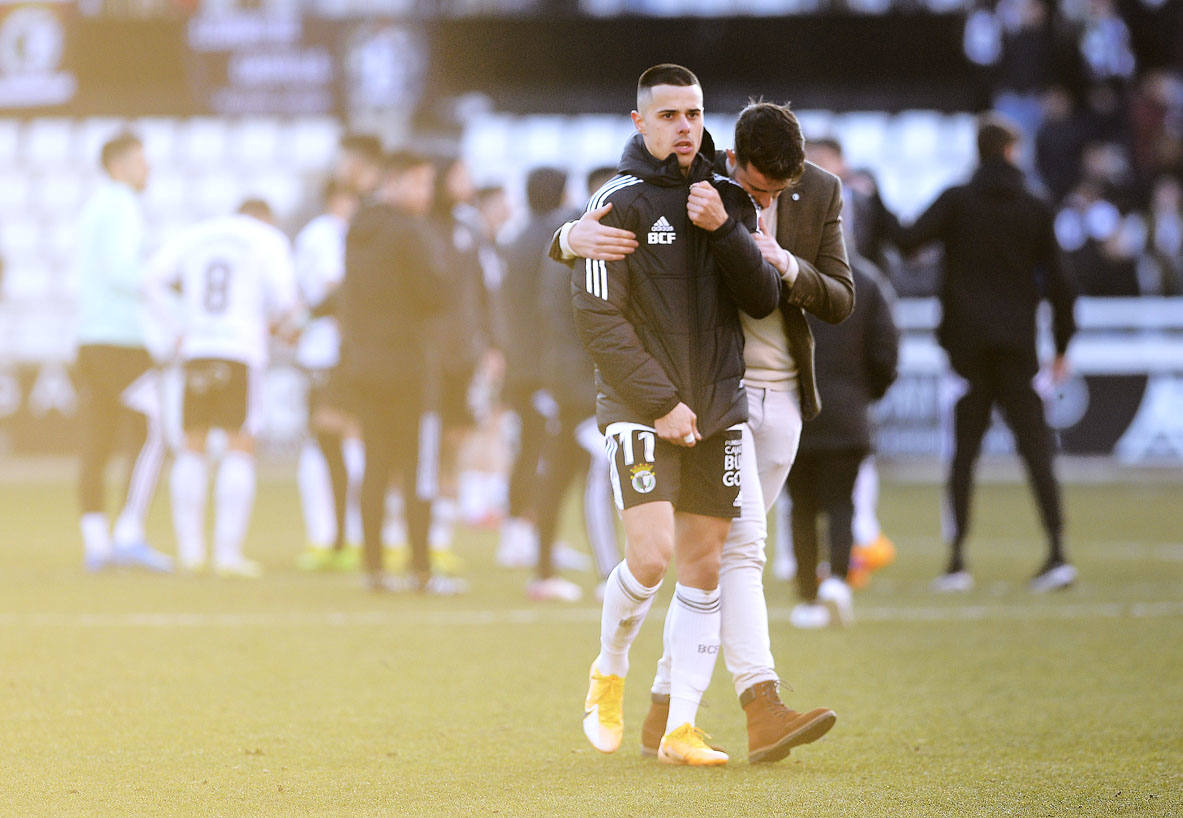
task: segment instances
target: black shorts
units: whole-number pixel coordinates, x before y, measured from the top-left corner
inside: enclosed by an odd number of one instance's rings
[[[742,426],[736,425],[699,442],[693,447],[681,447],[661,440],[652,427],[624,422],[609,424],[606,433],[606,445],[610,463],[610,474],[616,505],[622,510],[649,502],[670,501],[677,511],[727,519],[737,518],[740,513],[740,460],[742,449]]]
[[[185,431],[218,428],[233,431],[243,430],[250,432],[247,421],[251,414],[250,373],[247,366],[239,362],[217,359],[195,359],[184,363],[184,385],[182,419],[182,427]]]

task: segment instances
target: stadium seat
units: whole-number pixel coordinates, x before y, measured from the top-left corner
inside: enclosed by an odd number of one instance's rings
[[[18,162],[18,155],[20,140],[20,121],[15,119],[5,118],[0,120],[0,168],[14,167]]]
[[[33,182],[32,175],[23,169],[6,167],[0,170],[0,226],[6,226],[8,221],[7,214],[12,213],[20,215],[28,208],[31,197]]]
[[[195,169],[211,168],[223,164],[228,154],[229,129],[226,121],[211,117],[197,117],[187,121],[182,127],[179,135],[177,157],[178,162]]]
[[[33,205],[37,212],[48,218],[71,219],[75,217],[89,190],[88,181],[71,166],[48,169],[38,178],[34,187]]]
[[[293,163],[295,169],[321,171],[330,166],[336,153],[341,130],[335,120],[328,118],[298,119],[284,128],[288,131],[284,162]]]
[[[39,167],[60,168],[70,166],[75,161],[73,130],[72,124],[68,119],[54,118],[32,119],[24,129],[22,135],[21,154],[24,160]]]
[[[899,113],[892,119],[888,139],[901,161],[922,161],[931,163],[933,158],[942,150],[943,118],[939,112],[923,110],[912,110]]]
[[[175,160],[178,125],[176,120],[162,117],[153,117],[136,120],[131,126],[132,130],[140,136],[144,143],[146,157],[154,169],[172,164]]]
[[[230,132],[230,158],[236,163],[247,169],[254,169],[284,161],[279,152],[280,138],[280,125],[276,119],[264,117],[246,117],[234,124]]]
[[[885,133],[890,116],[883,112],[871,111],[845,113],[835,116],[831,124],[832,132],[841,143],[847,164],[852,167],[869,166],[875,167],[880,164],[885,152]]]

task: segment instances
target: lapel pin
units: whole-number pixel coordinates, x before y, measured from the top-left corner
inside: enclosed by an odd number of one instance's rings
[[[792,196],[793,201],[799,201],[800,197],[800,193],[794,192]]]

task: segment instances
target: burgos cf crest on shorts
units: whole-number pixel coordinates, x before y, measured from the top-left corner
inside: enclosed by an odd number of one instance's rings
[[[676,239],[676,233],[674,228],[663,215],[652,226],[648,236],[648,245],[655,245],[660,244],[667,245],[673,244]]]
[[[638,463],[629,467],[630,473],[630,481],[633,488],[637,493],[646,494],[652,491],[656,485],[656,477],[653,463]]]

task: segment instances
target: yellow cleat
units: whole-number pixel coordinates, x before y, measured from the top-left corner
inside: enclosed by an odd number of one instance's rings
[[[658,760],[668,764],[694,766],[714,766],[725,765],[729,759],[727,753],[708,744],[706,740],[709,736],[699,728],[687,722],[663,737],[658,752]]]
[[[583,727],[585,734],[593,746],[598,750],[605,753],[615,752],[621,746],[623,733],[623,721],[622,708],[624,679],[616,675],[601,675],[593,662],[589,676],[589,688],[585,704],[585,715],[583,721]]]

